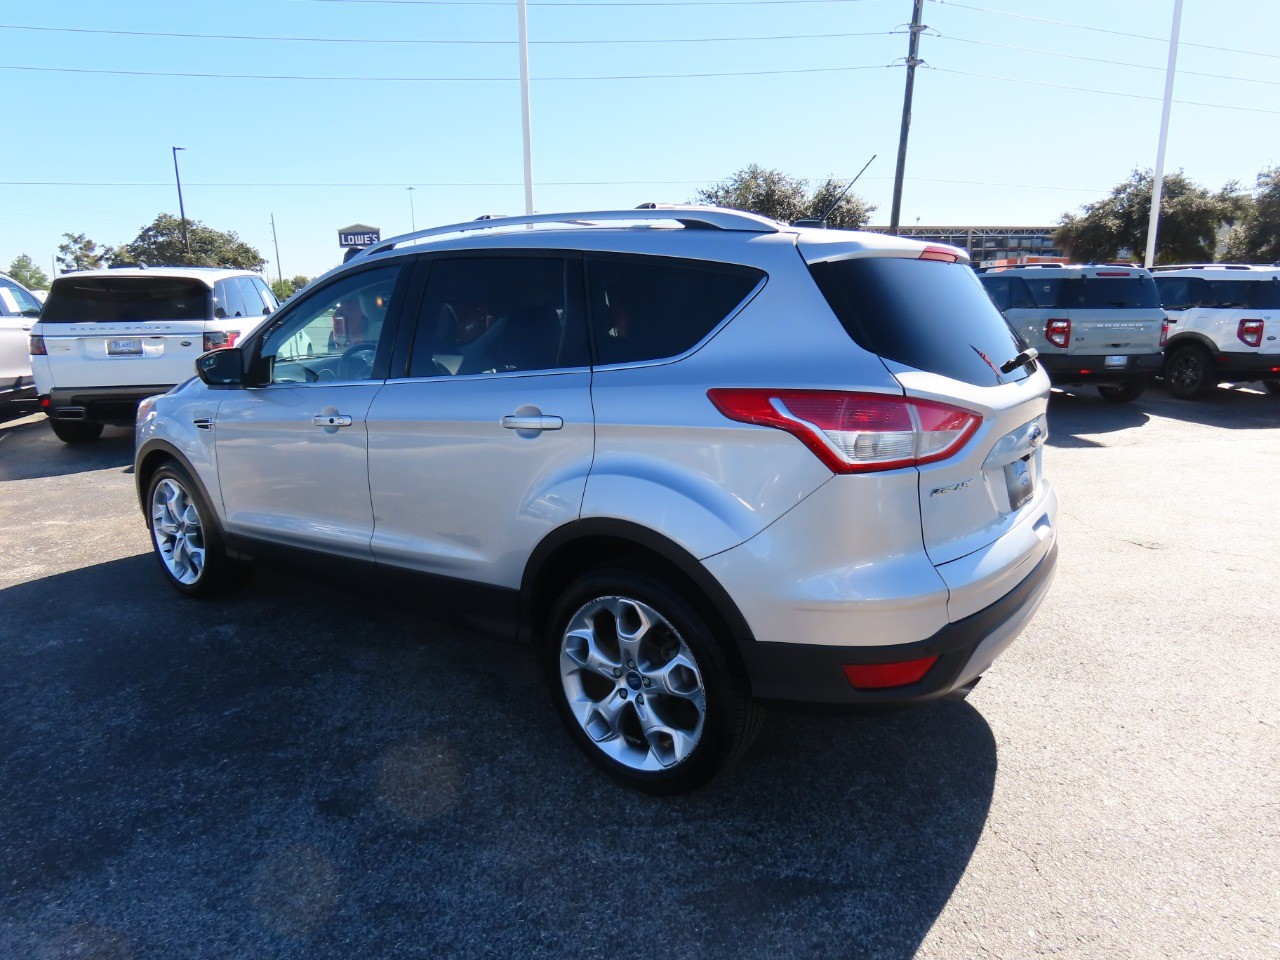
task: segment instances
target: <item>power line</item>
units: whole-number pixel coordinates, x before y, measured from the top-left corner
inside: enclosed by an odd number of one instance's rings
[[[947,35],[938,33],[933,39],[937,39],[1029,53],[1044,56],[1117,66],[1137,68],[1164,72],[1165,67],[1153,65],[1114,60],[1043,50]],[[1185,70],[1178,70],[1179,75],[1188,75],[1208,78],[1275,85],[1280,85],[1279,81],[1248,77],[1241,77]]]
[[[1070,91],[1151,101],[1162,101],[1163,97],[1158,97],[1117,91],[1078,87],[1020,78],[1004,77],[931,66],[928,68],[937,72],[1004,82],[1039,86]],[[1276,115],[1280,115],[1280,110],[1271,110],[1234,105],[1184,100],[1173,100],[1180,105],[1188,105]]]
[[[231,74],[217,73],[123,70],[38,66],[0,65],[0,70],[148,77],[176,77],[181,78],[361,82],[427,82],[450,83],[488,82],[517,82],[517,77],[399,77]],[[892,64],[868,65],[696,73],[577,76],[543,76],[533,78],[538,81],[581,81],[681,79],[845,72],[893,68]]]
[[[0,29],[82,34],[177,39],[194,39],[340,44],[429,45],[494,45],[515,46],[518,40],[423,39],[395,38],[343,38],[161,32],[0,24]],[[879,31],[730,37],[658,38],[548,39],[529,41],[530,45],[579,45],[697,43],[827,39],[895,35],[902,32],[897,30]]]
[[[1124,37],[1154,41],[1164,44],[1168,43],[1168,37],[1145,35],[1089,25],[1036,17],[1028,15],[996,10],[943,0],[930,0],[933,2],[960,9],[1034,22]],[[1217,51],[1276,59],[1280,59],[1280,54],[1267,53],[1263,52],[1181,41],[1180,46],[1192,47]]]

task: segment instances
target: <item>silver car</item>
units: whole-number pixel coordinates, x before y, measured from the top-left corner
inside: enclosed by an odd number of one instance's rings
[[[789,227],[754,215],[712,208],[677,207],[509,218],[446,226],[382,242],[311,285],[241,344],[200,357],[197,377],[139,408],[135,477],[163,576],[183,594],[210,594],[229,585],[248,560],[296,561],[354,573],[376,570],[379,585],[427,599],[435,617],[536,644],[565,727],[591,760],[625,783],[658,794],[695,788],[748,748],[768,700],[853,709],[898,707],[965,693],[1030,620],[1048,589],[1056,561],[1056,497],[1041,469],[1049,380],[991,303],[959,250],[870,234]]]

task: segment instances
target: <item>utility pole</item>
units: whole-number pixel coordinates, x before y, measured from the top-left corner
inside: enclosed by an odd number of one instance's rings
[[[1175,76],[1182,0],[1174,0],[1174,10],[1162,111],[1161,124],[1152,190],[1152,201],[1144,263],[1145,268],[1150,269],[1154,263],[1159,217],[1162,197],[1163,175],[1168,130],[1171,108],[1171,101]]]
[[[280,257],[278,245],[278,240],[273,212],[271,215],[271,222],[277,266],[278,277],[278,281],[281,291],[284,289],[283,285],[282,266],[280,261]]]
[[[184,247],[188,255],[191,253],[188,236],[178,163],[176,155],[178,151],[185,151],[185,147],[173,146],[172,150],[177,188],[180,207],[181,227]]]
[[[890,223],[890,233],[897,234],[899,225],[908,136],[910,124],[915,70],[920,61],[918,57],[919,37],[924,28],[921,23],[924,0],[914,0],[912,20],[910,26],[909,50],[906,63],[907,71],[899,142]]]
[[[534,211],[533,200],[531,142],[530,90],[528,55],[528,41],[526,0],[517,0],[522,116],[525,214],[532,215]]]

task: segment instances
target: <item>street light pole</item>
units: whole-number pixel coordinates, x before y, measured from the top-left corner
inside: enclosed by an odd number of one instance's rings
[[[185,150],[187,148],[174,146],[172,150],[180,209],[181,225],[184,248],[189,256],[191,252],[187,229],[178,162],[176,152]]]
[[[409,198],[411,214],[411,232],[416,232],[416,219],[414,211],[414,205],[413,194],[416,188],[413,186],[409,186],[405,189],[409,192]]]

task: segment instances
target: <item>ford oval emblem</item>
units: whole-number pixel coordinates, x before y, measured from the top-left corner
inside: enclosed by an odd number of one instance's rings
[[[1032,428],[1029,438],[1029,441],[1032,447],[1036,447],[1042,444],[1044,440],[1044,432],[1037,423]]]

